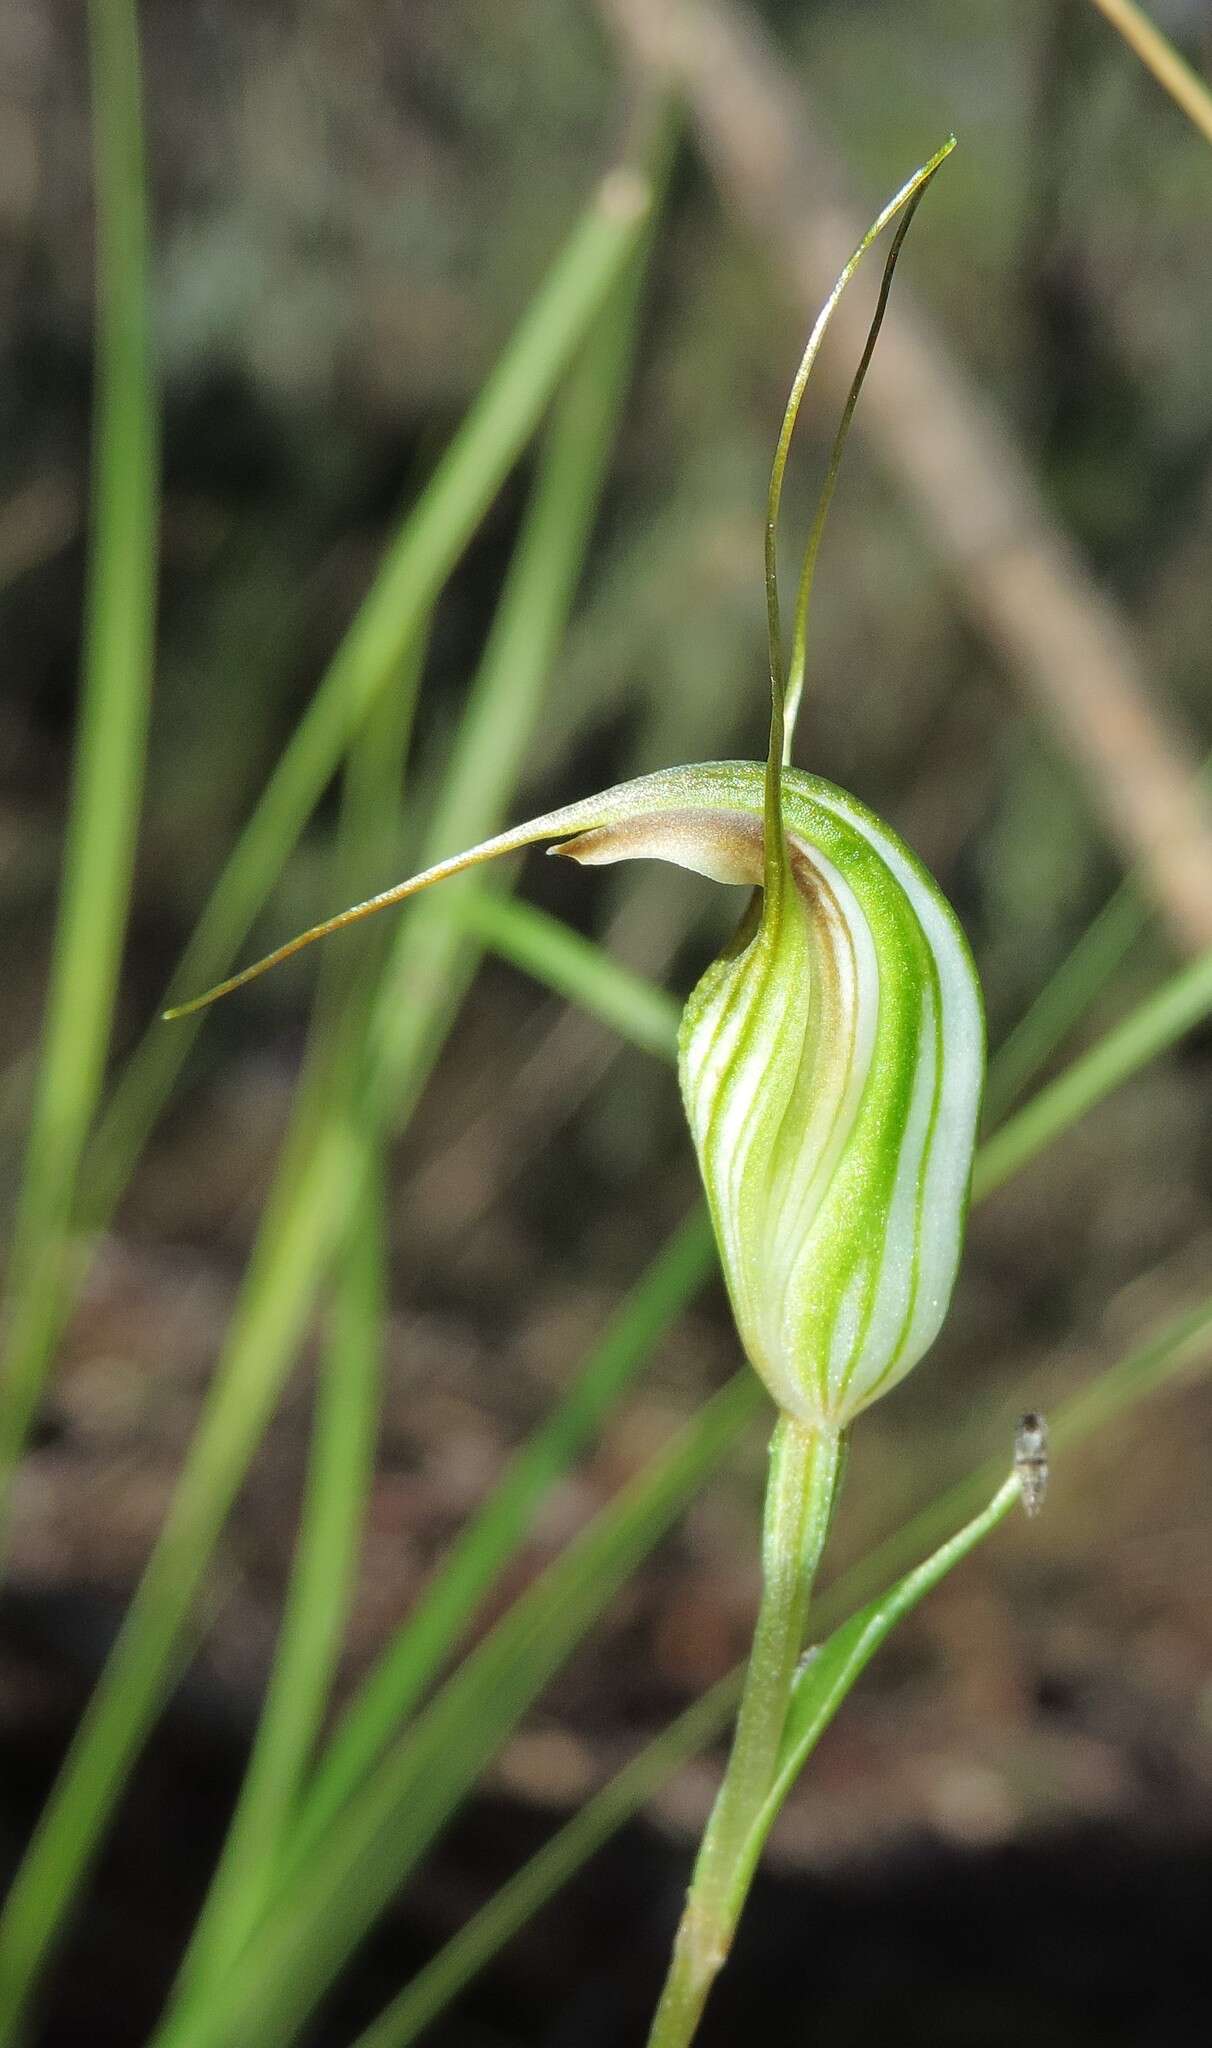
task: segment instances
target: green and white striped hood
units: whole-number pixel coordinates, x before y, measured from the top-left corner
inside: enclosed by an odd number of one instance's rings
[[[731,949],[707,971],[686,1004],[680,1038],[680,1081],[736,1318],[747,1353],[780,1408],[815,1426],[839,1428],[907,1372],[931,1345],[947,1309],[958,1266],[983,1074],[983,1018],[976,974],[959,923],[928,873],[890,829],[856,800],[816,777],[784,768],[781,795],[788,885],[755,901]],[[584,862],[654,855],[731,883],[763,883],[763,767],[722,762],[655,775],[597,800],[608,812],[627,811],[559,849]]]

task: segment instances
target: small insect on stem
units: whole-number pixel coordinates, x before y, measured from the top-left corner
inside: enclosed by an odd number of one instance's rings
[[[1029,1518],[1034,1518],[1043,1506],[1049,1477],[1048,1432],[1046,1420],[1041,1413],[1030,1411],[1022,1416],[1015,1435],[1013,1465],[1019,1482],[1024,1510]]]

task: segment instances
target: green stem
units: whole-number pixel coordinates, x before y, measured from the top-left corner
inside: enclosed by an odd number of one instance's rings
[[[814,1431],[783,1414],[773,1434],[763,1533],[763,1593],[731,1755],[699,1852],[668,1975],[650,2035],[649,2048],[684,2048],[692,2040],[713,1982],[727,1956],[750,1877],[744,1850],[774,1782],[793,1683],[804,1639],[810,1591],[828,1529],[841,1472],[842,1438]]]

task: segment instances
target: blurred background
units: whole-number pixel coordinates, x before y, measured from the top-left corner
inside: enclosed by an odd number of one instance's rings
[[[401,505],[415,496],[637,109],[637,39],[586,0],[152,0],[142,9],[166,477],[156,701],[117,1050],[142,1031],[225,856],[365,587]],[[1205,2038],[1212,2011],[1212,1388],[1195,1382],[1116,1427],[1057,1469],[1043,1517],[1008,1526],[931,1599],[869,1673],[780,1821],[736,1961],[704,2038],[726,2043],[766,2014],[798,2040],[811,2019],[834,2042],[1180,2042]],[[897,283],[936,336],[937,415],[914,424],[943,456],[972,392],[1071,551],[1073,602],[1108,604],[1168,747],[1189,767],[1212,745],[1211,154],[1097,15],[1076,0],[770,0],[754,13],[837,199],[862,223],[952,128],[962,144],[920,212]],[[380,1454],[343,1682],[352,1683],[697,1188],[671,1073],[490,960],[391,1165],[392,1307]],[[707,168],[690,123],[658,231],[637,358],[600,520],[517,814],[670,762],[762,752],[765,712],[761,523],[770,455],[808,310],[777,231],[718,153]],[[0,1604],[3,1852],[11,1861],[77,1718],[164,1512],[233,1299],[297,1081],[314,954],[217,1011],[94,1264],[17,1497],[13,1568]],[[886,425],[893,398],[861,411],[819,566],[811,686],[797,756],[886,815],[939,875],[973,941],[997,1046],[1125,872],[1098,748],[1064,740],[1065,641],[1032,695],[1014,639],[911,487]],[[15,1193],[48,966],[78,676],[93,314],[86,48],[76,7],[0,0],[0,1117],[4,1198]],[[858,1430],[830,1568],[854,1559],[970,1461],[1008,1447],[1022,1407],[1048,1407],[1205,1284],[1212,1251],[1212,1034],[1204,1029],[1130,1085],[974,1217],[956,1308],[931,1361]],[[347,1998],[363,2016],[620,1762],[745,1652],[755,1604],[763,1432],[756,1430],[547,1694],[375,1941]],[[205,1642],[136,1779],[53,1997],[47,2042],[141,2040],[206,1881],[264,1685],[295,1528],[311,1403],[309,1373],[297,1374],[231,1521],[211,1590]],[[719,1759],[689,1768],[434,2030],[452,2045],[637,2039]],[[684,1317],[591,1456],[555,1491],[494,1613],[738,1362],[725,1302],[712,1290]],[[687,875],[571,871],[532,859],[522,891],[681,995],[718,944],[734,909]],[[525,463],[499,497],[438,607],[420,701],[417,768],[379,882],[406,871],[499,592],[530,476]],[[1183,956],[1200,913],[1154,902],[1143,935],[1081,1029],[1089,1038]],[[265,944],[332,908],[335,803],[321,807],[262,924]],[[836,413],[813,389],[786,499],[786,531],[805,531]],[[1212,26],[1201,0],[1155,0],[1154,15],[1205,72]]]

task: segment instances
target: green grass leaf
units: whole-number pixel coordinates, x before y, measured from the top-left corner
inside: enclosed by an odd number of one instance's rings
[[[98,1100],[110,1039],[120,957],[128,915],[152,686],[158,504],[156,403],[152,352],[139,50],[133,0],[92,0],[89,15],[96,208],[97,316],[92,501],[80,711],[49,998],[9,1274],[7,1331],[0,1400],[0,1552],[4,1547],[9,1489],[62,1321],[61,1299],[73,1291],[81,1255],[72,1251],[72,1221],[82,1154]]]
[[[681,1008],[675,998],[650,981],[609,957],[597,943],[583,937],[561,920],[524,901],[501,896],[498,892],[473,884],[461,892],[456,917],[480,942],[566,1001],[574,1003],[618,1033],[624,1041],[675,1064]]]
[[[331,1318],[317,1385],[311,1454],[297,1549],[273,1669],[240,1797],[202,1913],[195,1926],[179,1978],[182,1996],[205,1995],[208,1983],[231,1964],[251,1932],[268,1898],[280,1844],[293,1817],[298,1793],[320,1730],[341,1645],[355,1573],[361,1522],[371,1491],[386,1290],[385,1218],[380,1170],[371,1162],[336,1267]]]
[[[1069,1130],[1096,1105],[1179,1040],[1212,1011],[1212,951],[1177,971],[989,1138],[978,1155],[973,1182],[974,1200],[994,1191],[1034,1159],[1063,1132]]]
[[[223,870],[174,976],[170,993],[191,991],[223,973],[256,918],[360,722],[383,691],[413,689],[418,669],[409,654],[423,634],[432,603],[535,428],[631,258],[644,228],[650,190],[637,171],[619,170],[607,177],[577,224],[419,500],[403,520],[372,585]],[[85,1152],[74,1224],[81,1235],[104,1229],[182,1069],[198,1029],[195,1019],[166,1032],[157,1017],[123,1067]],[[83,1275],[83,1256],[71,1272],[58,1260],[31,1269],[28,1306],[13,1326],[11,1345],[14,1397],[0,1418],[0,1457],[12,1459]],[[102,988],[83,990],[74,970],[54,1006],[63,1048],[42,1091],[57,1106],[60,1070],[78,1079],[76,1153],[84,1143],[97,1089],[79,1090],[89,1043],[109,1009]],[[105,610],[112,634],[126,621],[133,638],[128,662],[107,658],[103,680],[115,714],[123,710],[115,678],[135,688],[150,657],[150,595],[122,588]],[[107,87],[105,100],[114,156],[129,174],[115,200],[128,230],[142,224],[142,180],[136,174],[138,129],[130,92]],[[105,879],[105,850],[91,823],[73,828],[73,841],[90,848],[87,870],[69,854],[69,875],[80,865],[77,953],[91,963],[105,934],[105,921],[95,915]],[[57,1178],[53,1190],[30,1205],[34,1221],[54,1209],[64,1230],[77,1177],[63,1173],[70,1151],[58,1109],[53,1127],[47,1107],[36,1155]],[[132,799],[126,788],[136,749],[99,751],[83,737],[100,805],[120,829]],[[109,494],[122,512],[121,556],[132,574],[142,559],[129,527],[142,505],[136,447],[120,452],[122,491],[114,481]],[[107,25],[114,11],[97,0],[94,11]],[[124,388],[122,400],[129,425],[133,403]]]
[[[230,1980],[214,1988],[206,2012],[188,2011],[157,2036],[157,2048],[216,2048],[219,2043],[256,2040],[261,2048],[275,2048],[289,2040],[350,1952],[418,1860],[537,1693],[699,1487],[762,1404],[757,1382],[746,1373],[731,1381],[553,1563],[466,1660],[331,1826],[295,1874],[288,1893],[263,1923]]]
[[[709,1221],[701,1209],[669,1241],[613,1318],[610,1327],[576,1375],[570,1389],[514,1458],[499,1484],[465,1531],[338,1724],[313,1778],[288,1848],[295,1862],[313,1849],[413,1710],[508,1559],[516,1553],[548,1488],[564,1473],[652,1355],[662,1337],[717,1264]]]
[[[0,2041],[12,2041],[32,1989],[170,1679],[207,1566],[234,1497],[272,1413],[330,1260],[362,1195],[384,1127],[402,1125],[473,970],[474,957],[457,960],[445,923],[430,916],[415,937],[404,920],[372,1009],[355,1090],[305,1088],[190,1455],[165,1526],[0,1918]],[[456,743],[435,829],[488,827],[509,798],[578,575],[607,460],[638,307],[638,280],[622,278],[615,309],[596,323],[589,355],[562,402],[547,441],[532,504],[482,669]],[[537,409],[534,356],[537,332],[554,376],[553,321],[565,347],[636,242],[635,198],[621,215],[615,201],[589,219],[564,260],[556,321],[550,283],[522,328],[529,346],[511,353],[487,448],[471,436],[490,469]],[[464,438],[452,472],[460,482],[457,503],[470,518],[471,461]],[[445,516],[438,526],[447,539],[428,560],[446,559],[450,537]]]

